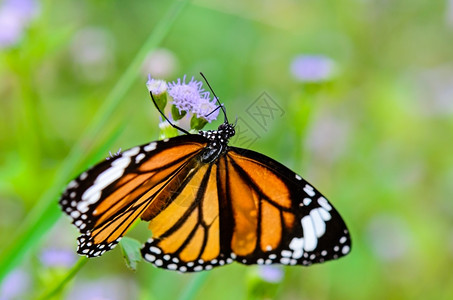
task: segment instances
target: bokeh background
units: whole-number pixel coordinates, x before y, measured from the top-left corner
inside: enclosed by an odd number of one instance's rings
[[[53,299],[436,299],[453,299],[453,1],[404,0],[236,1],[205,0],[183,1],[74,1],[2,0],[0,4],[0,273],[0,299],[36,299],[61,284]],[[183,274],[157,269],[142,261],[135,272],[126,267],[119,247],[99,258],[91,259],[77,270],[72,280],[65,281],[79,258],[75,255],[77,231],[55,205],[66,183],[84,169],[114,152],[157,139],[159,135],[159,116],[151,104],[145,84],[149,72],[154,77],[172,81],[186,74],[200,80],[199,71],[204,72],[227,109],[230,119],[238,118],[250,130],[235,145],[257,150],[280,161],[302,175],[324,193],[342,214],[352,234],[352,253],[340,260],[310,267],[259,268],[234,264],[198,274]],[[277,110],[262,107],[263,95]],[[221,118],[207,127],[214,128],[222,122]],[[261,106],[261,115],[252,114]]]

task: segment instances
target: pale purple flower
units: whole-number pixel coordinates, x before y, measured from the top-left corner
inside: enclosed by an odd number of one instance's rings
[[[315,157],[326,163],[332,163],[339,159],[347,151],[350,136],[351,126],[346,117],[341,111],[330,109],[320,109],[319,112],[314,115],[312,124],[309,126],[306,139],[306,145]]]
[[[210,94],[204,91],[202,87],[202,82],[195,81],[193,76],[189,83],[185,83],[186,75],[184,75],[183,79],[178,78],[177,82],[172,82],[168,84],[168,91],[169,95],[173,98],[173,103],[181,114],[182,111],[191,112],[195,106],[199,103],[201,98]]]
[[[72,250],[67,250],[54,248],[50,248],[42,251],[39,258],[42,264],[48,267],[62,267],[69,268],[75,264],[77,257]]]
[[[416,99],[415,103],[417,103],[420,114],[430,117],[444,117],[453,115],[453,65],[446,64],[433,68],[424,70],[415,74],[414,91],[415,91]]]
[[[24,33],[24,31],[32,20],[36,17],[39,11],[38,3],[34,0],[4,0],[0,6],[0,48],[4,48],[13,46],[20,41]]]
[[[70,48],[72,61],[75,74],[83,80],[90,82],[99,82],[106,79],[114,73],[115,63],[115,38],[109,30],[99,27],[87,27],[76,32],[71,42]]]
[[[216,119],[219,113],[220,109],[217,109],[218,106],[215,100],[210,101],[209,97],[204,96],[200,98],[197,104],[192,108],[192,112],[198,117],[196,118],[203,118],[210,123],[212,121]]]
[[[24,295],[30,290],[31,284],[31,279],[29,273],[21,269],[16,269],[11,272],[3,281],[0,287],[0,300],[20,299],[24,299]]]
[[[179,63],[174,53],[167,49],[160,48],[162,49],[157,49],[152,52],[146,57],[142,68],[145,74],[152,73],[154,77],[161,78],[168,78],[172,76],[178,68]]]
[[[259,265],[258,268],[258,275],[265,281],[271,283],[277,283],[281,282],[284,276],[284,273],[281,267],[272,265]]]
[[[137,299],[139,292],[135,282],[123,277],[108,277],[106,278],[96,279],[92,280],[76,281],[72,289],[68,294],[65,299],[70,300],[77,300],[81,299],[88,300],[112,300],[133,299]]]
[[[380,214],[373,217],[366,228],[366,234],[370,248],[379,259],[390,262],[403,258],[412,247],[411,238],[411,232],[408,225],[403,219],[396,215],[388,214]]]
[[[166,92],[167,90],[167,85],[165,81],[151,78],[151,77],[150,73],[148,76],[148,80],[146,84],[148,89],[152,94],[157,96],[162,94]]]
[[[298,55],[292,60],[290,69],[292,74],[298,81],[305,82],[320,82],[325,81],[330,79],[334,76],[335,70],[335,64],[333,60],[325,56],[321,55]]]

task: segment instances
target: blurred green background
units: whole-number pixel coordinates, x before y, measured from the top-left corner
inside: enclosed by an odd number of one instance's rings
[[[157,139],[159,135],[159,117],[150,100],[145,84],[148,72],[157,78],[173,81],[186,74],[200,80],[199,71],[204,72],[233,120],[236,116],[253,130],[254,139],[247,146],[278,160],[303,176],[324,193],[342,214],[352,234],[352,253],[340,260],[310,267],[287,267],[269,270],[235,264],[199,274],[183,274],[157,269],[146,263],[140,263],[136,272],[127,270],[119,248],[98,258],[89,260],[56,295],[55,299],[403,299],[453,299],[453,27],[453,1],[402,0],[238,1],[66,1],[3,0],[0,4],[0,272],[2,280],[0,299],[34,299],[65,278],[76,260],[76,230],[59,210],[56,204],[65,185],[81,171],[113,152]],[[267,114],[265,126],[261,126],[251,113],[264,91],[280,109],[276,114]],[[208,126],[216,129],[222,118]]]

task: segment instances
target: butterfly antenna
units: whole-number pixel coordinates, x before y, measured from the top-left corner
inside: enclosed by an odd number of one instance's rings
[[[224,105],[220,105],[215,108],[215,109],[205,116],[206,117],[210,116],[212,114],[222,107]]]
[[[158,106],[155,100],[151,91],[150,90],[150,94],[153,102],[155,106],[159,112],[170,125],[175,128],[185,133],[186,134],[191,134],[188,131],[172,123],[162,111]]]
[[[224,119],[225,123],[229,124],[226,112],[224,106],[220,103],[219,99],[216,95],[206,78],[202,72],[200,72],[201,75],[205,81],[215,98],[217,102],[218,103],[220,108],[221,108],[224,115]]]

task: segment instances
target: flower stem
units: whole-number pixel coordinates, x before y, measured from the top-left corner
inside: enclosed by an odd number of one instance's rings
[[[89,259],[86,257],[81,257],[71,269],[69,270],[67,274],[54,284],[42,294],[41,295],[41,296],[37,298],[39,300],[50,299],[58,294],[65,286],[77,273],[85,264]]]

